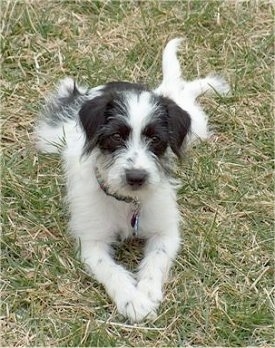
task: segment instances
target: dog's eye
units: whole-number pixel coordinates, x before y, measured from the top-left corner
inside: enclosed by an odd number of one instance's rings
[[[117,132],[117,133],[112,134],[111,136],[112,140],[116,142],[120,142],[122,139],[122,135],[121,137],[120,133]]]
[[[160,142],[160,138],[158,136],[155,136],[151,137],[151,143],[158,144],[156,143]]]

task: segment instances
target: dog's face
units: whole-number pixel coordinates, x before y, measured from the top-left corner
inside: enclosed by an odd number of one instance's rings
[[[102,94],[85,103],[79,112],[80,120],[86,135],[86,144],[85,151],[87,155],[96,150],[97,156],[97,167],[109,187],[115,192],[126,195],[138,195],[158,184],[166,177],[169,162],[168,155],[172,151],[179,157],[181,147],[190,127],[190,116],[171,100],[158,96],[139,85],[126,83],[111,83],[102,88]]]

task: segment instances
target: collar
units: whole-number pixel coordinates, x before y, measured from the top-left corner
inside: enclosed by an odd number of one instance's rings
[[[133,236],[137,236],[138,231],[139,227],[140,207],[140,203],[138,199],[139,198],[134,198],[129,196],[125,196],[119,195],[120,194],[114,192],[110,192],[110,188],[109,187],[104,181],[97,167],[96,166],[95,173],[95,174],[98,184],[105,194],[116,199],[116,200],[131,204],[132,204],[132,211],[133,209],[132,216],[130,222],[131,226],[133,229]]]

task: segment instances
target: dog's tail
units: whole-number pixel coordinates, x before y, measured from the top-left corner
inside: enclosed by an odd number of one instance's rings
[[[166,46],[163,52],[162,63],[163,78],[163,82],[162,83],[168,87],[174,84],[175,82],[182,81],[181,76],[181,69],[179,61],[177,57],[177,52],[180,45],[183,40],[182,38],[176,38],[174,39],[169,41]]]
[[[60,149],[72,132],[75,132],[76,120],[76,116],[81,104],[87,95],[87,89],[83,87],[79,87],[72,78],[67,77],[60,81],[56,88],[56,90],[45,98],[45,103],[40,113],[38,121],[34,129],[34,136],[37,149],[42,152],[49,153],[58,153]]]
[[[164,49],[162,59],[162,65],[163,79],[160,85],[153,91],[157,94],[169,97],[176,92],[174,91],[180,89],[183,87],[184,81],[181,76],[181,70],[179,61],[177,55],[178,48],[183,39],[179,38],[176,38],[169,41]]]

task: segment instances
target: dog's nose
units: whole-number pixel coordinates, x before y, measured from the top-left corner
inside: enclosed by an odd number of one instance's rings
[[[130,170],[126,170],[126,178],[127,184],[131,186],[133,189],[137,189],[141,187],[145,182],[148,176],[148,174],[145,170],[139,169],[132,169]]]

